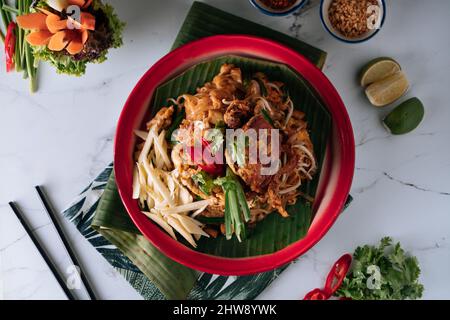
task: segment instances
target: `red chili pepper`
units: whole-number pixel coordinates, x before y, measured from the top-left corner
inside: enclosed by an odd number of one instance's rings
[[[214,161],[211,149],[210,144],[207,140],[202,137],[202,146],[208,151],[207,154],[202,153],[198,154],[199,151],[198,148],[192,147],[189,149],[191,160],[196,162],[197,165],[205,172],[214,176],[218,176],[222,174],[224,167],[223,165],[214,163]]]
[[[199,167],[204,171],[209,174],[213,176],[219,176],[223,173],[223,169],[221,166],[211,165],[201,165],[200,163]]]
[[[338,290],[346,276],[350,267],[352,260],[352,256],[349,254],[345,254],[336,262],[327,277],[325,287],[323,290],[317,288],[305,295],[304,300],[328,300]]]
[[[329,293],[331,297],[339,288],[341,286],[344,279],[347,274],[351,264],[352,260],[352,256],[349,254],[345,254],[335,263],[327,278],[325,286],[325,292]]]
[[[8,26],[7,31],[5,38],[5,47],[6,67],[6,71],[9,72],[14,69],[14,61],[15,51],[16,37],[14,32],[16,27],[16,25],[14,22],[10,22]]]
[[[329,298],[329,297],[325,292],[320,289],[316,288],[307,294],[304,298],[304,300],[328,300]]]

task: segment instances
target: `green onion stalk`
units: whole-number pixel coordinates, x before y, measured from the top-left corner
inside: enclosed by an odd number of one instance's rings
[[[215,180],[216,184],[221,186],[225,194],[225,212],[224,216],[225,222],[225,235],[228,240],[232,238],[233,232],[240,242],[246,238],[246,224],[250,219],[250,212],[243,188],[237,177],[235,175],[230,168],[227,168],[226,176]]]
[[[23,30],[17,26],[15,30],[16,40],[14,56],[15,67],[17,72],[23,72],[23,78],[30,78],[30,90],[33,94],[37,89],[37,62],[34,57],[31,46],[25,40],[28,31]],[[0,0],[0,14],[6,31],[11,21],[13,21],[13,16],[16,16],[30,13],[30,8],[33,0],[16,0],[14,6],[6,2],[6,0]],[[5,40],[5,35],[0,29],[0,37],[4,43]]]
[[[0,0],[0,13],[5,29],[6,30],[9,24],[12,20],[12,18],[11,14],[8,10],[4,8],[5,4],[7,6],[5,3],[5,0]]]

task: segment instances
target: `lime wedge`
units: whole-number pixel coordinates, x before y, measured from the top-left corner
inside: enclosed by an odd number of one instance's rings
[[[365,87],[371,84],[384,79],[400,71],[401,67],[394,59],[386,57],[381,57],[373,60],[368,63],[364,66],[360,72],[360,80],[361,86]]]
[[[366,90],[366,94],[369,100],[374,106],[381,107],[385,106],[392,103],[398,99],[405,94],[409,87],[409,83],[404,73],[401,71],[382,80],[376,82],[368,86]]]
[[[411,98],[401,104],[397,107],[390,113],[386,117],[383,121],[383,123],[390,132],[395,135],[405,134],[410,132],[417,128],[423,119],[424,115],[424,108],[422,102],[417,98]]]

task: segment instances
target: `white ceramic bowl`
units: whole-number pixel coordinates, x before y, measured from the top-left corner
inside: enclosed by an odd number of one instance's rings
[[[309,0],[298,0],[291,6],[286,9],[281,10],[277,10],[269,7],[259,0],[249,0],[251,4],[264,14],[272,16],[285,16],[295,12],[296,11],[302,8],[308,1]]]
[[[361,43],[367,41],[375,36],[381,29],[384,23],[386,15],[386,5],[384,0],[377,0],[380,9],[379,16],[379,23],[378,28],[375,28],[360,36],[355,38],[350,38],[343,35],[335,28],[334,28],[329,19],[328,11],[331,4],[334,0],[322,0],[320,8],[320,15],[324,28],[335,38],[346,43]]]

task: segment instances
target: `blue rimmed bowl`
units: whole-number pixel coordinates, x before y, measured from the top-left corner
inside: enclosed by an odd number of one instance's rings
[[[289,7],[285,9],[280,10],[274,9],[264,4],[262,1],[258,0],[249,0],[252,5],[260,11],[265,14],[271,16],[285,16],[291,14],[300,9],[309,1],[307,0],[298,0]]]
[[[329,8],[331,4],[334,0],[321,0],[320,11],[320,15],[322,24],[327,31],[335,38],[343,42],[352,44],[361,43],[367,41],[375,36],[380,31],[384,24],[386,16],[386,7],[385,0],[377,0],[379,8],[380,8],[379,15],[378,27],[373,29],[358,37],[352,38],[345,36],[331,24],[329,17]]]

